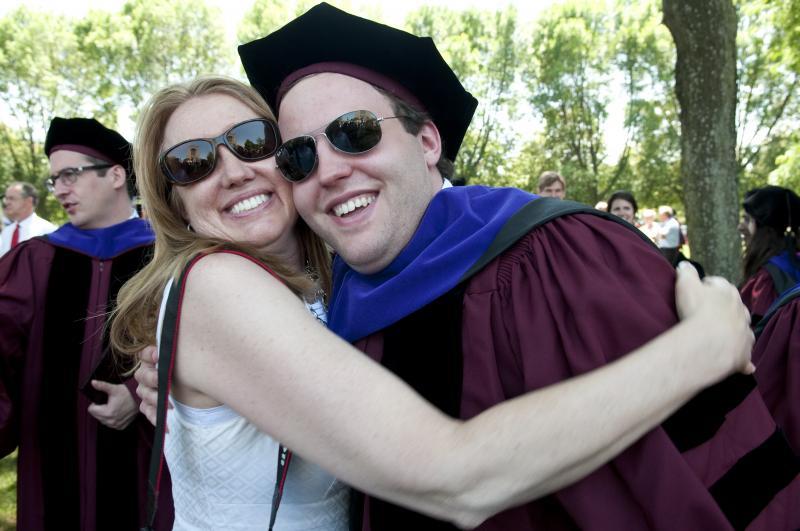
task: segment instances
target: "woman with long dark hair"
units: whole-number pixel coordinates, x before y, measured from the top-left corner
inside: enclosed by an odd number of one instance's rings
[[[763,316],[780,294],[800,282],[800,197],[790,189],[776,186],[767,186],[748,191],[743,202],[744,212],[739,228],[745,243],[745,250],[743,260],[743,281],[740,291],[743,301],[751,312],[754,323]]]

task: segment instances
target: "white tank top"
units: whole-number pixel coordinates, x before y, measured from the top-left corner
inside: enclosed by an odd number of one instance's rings
[[[172,491],[175,510],[174,530],[265,530],[268,526],[276,477],[278,443],[226,405],[205,409],[193,408],[180,403],[170,397],[173,408],[167,415],[168,432],[165,441],[165,455],[172,481]],[[348,531],[349,488],[319,467],[294,454],[289,468],[282,499],[275,523],[275,531]],[[160,341],[167,296],[172,285],[172,280],[165,289],[160,312],[157,335]],[[306,306],[322,321],[325,317],[323,304],[313,303]]]

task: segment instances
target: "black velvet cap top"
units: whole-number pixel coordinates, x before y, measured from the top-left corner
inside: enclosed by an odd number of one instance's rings
[[[48,130],[45,143],[45,152],[48,157],[55,148],[77,151],[94,156],[122,166],[131,174],[131,144],[121,135],[117,132],[104,126],[95,119],[87,118],[66,118],[56,117],[52,120]],[[90,148],[88,150],[80,149],[80,147]]]
[[[454,73],[441,56],[430,37],[418,37],[404,31],[344,12],[326,3],[321,3],[288,24],[263,38],[241,45],[238,49],[244,68],[253,87],[259,91],[277,114],[279,110],[279,89],[286,78],[301,69],[321,63],[345,63],[371,70],[396,82],[419,101],[430,115],[439,130],[444,142],[445,155],[453,161],[456,157],[478,102],[462,85]]]
[[[795,232],[800,226],[800,197],[790,189],[776,186],[765,186],[747,192],[744,199],[744,210],[754,219],[758,225],[772,227],[783,233],[788,227]]]

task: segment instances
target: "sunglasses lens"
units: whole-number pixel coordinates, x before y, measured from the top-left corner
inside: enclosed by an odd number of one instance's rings
[[[355,111],[343,115],[335,120],[325,129],[325,133],[331,144],[341,151],[347,153],[356,154],[365,152],[376,146],[381,138],[381,129],[378,119],[373,113],[366,111]]]
[[[279,169],[287,180],[293,182],[300,182],[313,172],[316,165],[316,157],[317,157],[315,140],[309,136],[303,136],[289,140],[279,147],[276,153],[276,163]]]
[[[230,130],[226,136],[226,140],[228,144],[238,157],[244,160],[257,160],[269,157],[274,153],[279,143],[276,131],[268,121],[264,120],[253,120],[239,125]]]
[[[210,142],[203,140],[193,140],[176,146],[168,151],[163,158],[163,166],[167,177],[177,184],[186,184],[194,182],[208,175],[214,169],[215,148]]]

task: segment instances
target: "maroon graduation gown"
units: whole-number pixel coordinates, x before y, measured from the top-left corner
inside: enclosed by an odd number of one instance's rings
[[[767,269],[762,267],[751,277],[744,283],[740,289],[740,294],[745,305],[750,311],[751,315],[759,316],[763,316],[778,297],[772,278]]]
[[[555,220],[526,236],[465,284],[462,304],[453,308],[460,312],[463,371],[457,414],[468,419],[496,403],[594,369],[630,352],[677,322],[674,300],[674,272],[657,250],[646,245],[627,228],[591,215],[574,215]],[[800,529],[800,478],[793,474],[776,485],[763,485],[750,467],[736,467],[747,452],[762,447],[769,454],[776,426],[757,390],[744,388],[746,397],[720,420],[719,430],[703,434],[684,418],[672,422],[671,435],[680,442],[681,450],[663,426],[653,430],[618,457],[579,482],[548,497],[498,514],[479,527],[481,531],[552,529],[729,529],[733,528],[708,489],[714,486],[725,502],[752,529]],[[422,331],[403,330],[411,343],[398,350],[408,353],[419,351],[422,360],[434,361],[444,349],[426,350],[429,339],[448,327],[446,315]],[[385,360],[397,336],[390,327],[356,343],[359,348],[388,366],[414,362]],[[408,382],[429,398],[450,384],[425,373],[439,370],[431,363],[410,371],[421,381]],[[379,531],[392,527],[385,521],[370,521],[370,508],[383,502],[368,498],[363,528]],[[432,319],[418,319],[422,327]]]
[[[753,360],[757,367],[755,375],[762,395],[779,426],[784,430],[795,451],[800,455],[800,298],[795,298],[773,315],[756,342],[753,353]]]
[[[110,260],[103,260],[54,245],[40,237],[18,246],[0,260],[0,456],[5,456],[18,447],[17,522],[19,529],[34,531],[48,529],[88,531],[138,529],[143,520],[149,451],[153,429],[141,414],[127,429],[120,431],[104,427],[86,411],[91,401],[78,389],[86,383],[107,349],[107,335],[103,332],[109,307],[121,285],[142,266],[149,247],[131,248]],[[171,496],[167,487],[160,508],[160,529],[171,529]],[[135,382],[131,379],[125,382],[134,397]]]

